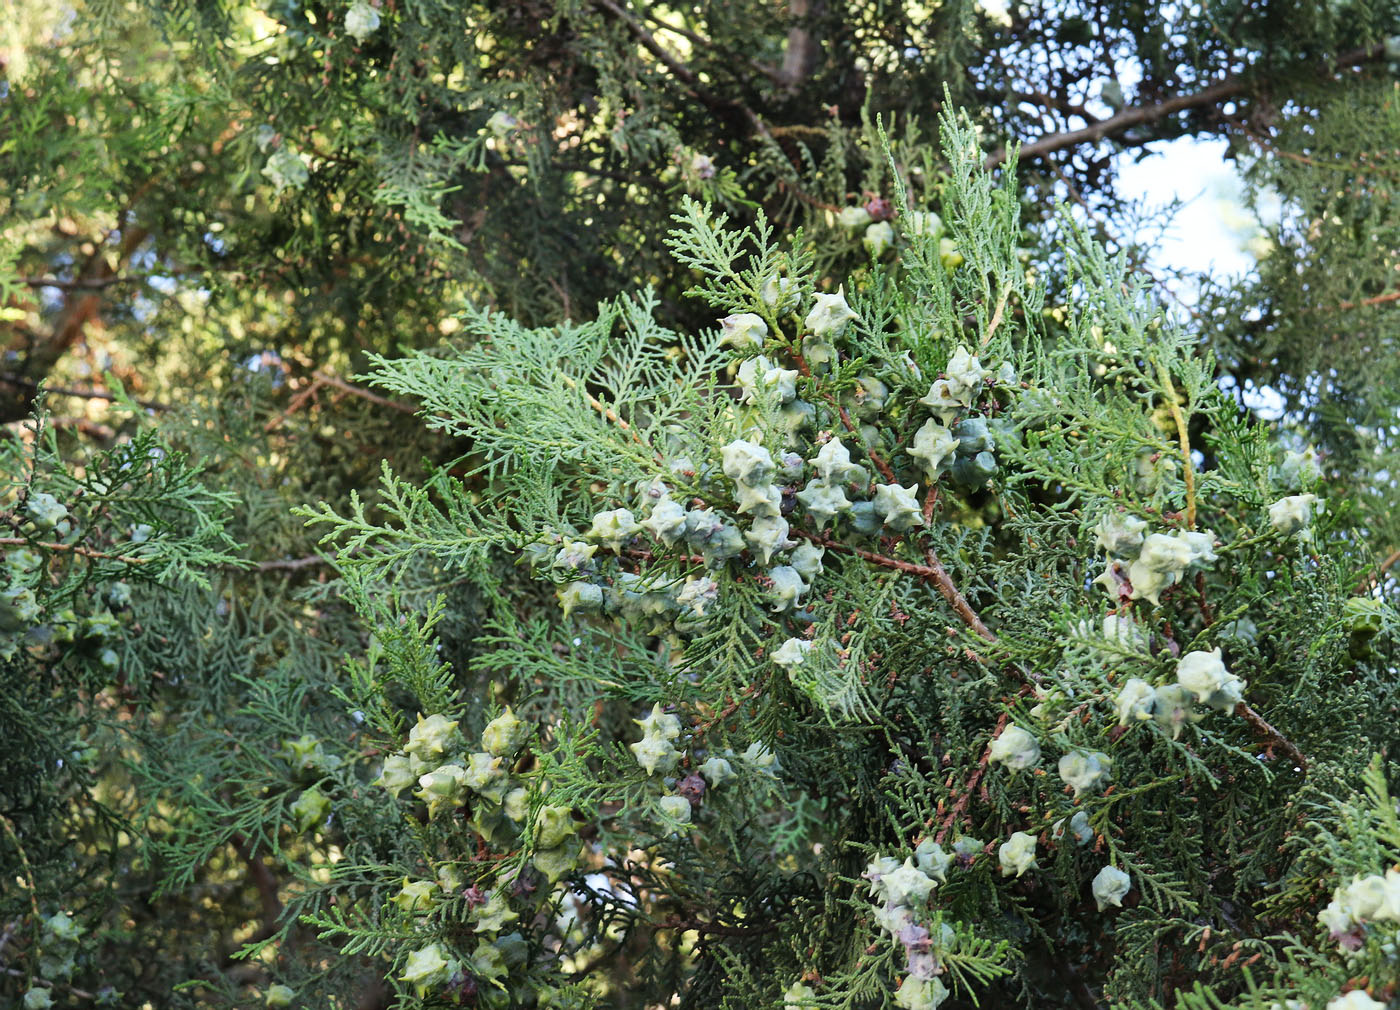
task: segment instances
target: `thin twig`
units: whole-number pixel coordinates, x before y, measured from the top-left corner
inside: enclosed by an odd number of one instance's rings
[[[304,389],[298,392],[282,412],[268,421],[263,428],[265,432],[273,431],[304,406],[322,387],[329,386],[381,406],[407,413],[417,413],[419,408],[409,404],[387,398],[320,370],[312,372],[313,381]]]
[[[916,574],[931,582],[963,621],[981,637],[990,642],[997,642],[997,637],[985,625],[952,581],[931,546],[924,547],[927,566],[902,561],[844,545],[795,530],[800,535],[838,550],[848,550],[875,563]],[[895,475],[890,465],[871,449],[867,448],[867,454],[889,484],[898,484]],[[825,397],[837,411],[844,426],[854,434],[856,430],[847,410],[828,392]],[[795,345],[791,352],[802,376],[811,377],[810,367]]]
[[[696,918],[683,919],[678,916],[674,916],[659,924],[666,928],[697,932],[702,937],[707,934],[733,937],[755,935],[773,932],[778,928],[777,923],[768,923],[758,926],[730,926],[702,921]]]
[[[329,385],[355,396],[376,404],[407,413],[414,414],[418,412],[419,408],[410,404],[390,399],[355,385],[321,370],[316,370],[313,374],[313,378],[322,384]]]
[[[0,815],[0,824],[16,848],[23,868],[27,878],[27,890],[30,901],[31,909],[35,922],[34,927],[37,935],[38,925],[42,918],[37,901],[36,883],[32,867],[24,847],[12,822],[5,815]]]
[[[858,435],[858,430],[845,407],[840,404],[835,395],[827,391],[823,391],[823,396],[836,411],[843,425],[848,432]],[[894,472],[888,463],[871,448],[866,447],[866,451],[871,461],[889,484],[897,483]],[[792,358],[797,365],[801,375],[808,378],[812,376],[810,367],[794,341],[791,351]]]
[[[102,277],[80,277],[72,279],[63,279],[52,277],[24,277],[19,279],[21,283],[32,288],[51,288],[67,291],[100,290],[124,283],[132,283],[153,280],[165,280],[194,275],[203,275],[203,270],[182,269],[163,271],[155,271],[143,273],[126,273]]]
[[[73,280],[64,280],[56,278],[36,277],[30,277],[20,278],[20,282],[31,288],[42,288],[49,287],[61,290],[99,290],[121,283],[137,279],[127,274],[108,277],[81,278]]]
[[[323,384],[317,377],[313,382],[294,396],[286,408],[281,412],[267,421],[264,426],[264,432],[269,433],[280,427],[284,422],[303,407]]]
[[[295,559],[263,561],[256,563],[254,570],[261,571],[284,570],[294,570],[319,565],[333,565],[335,561],[319,556],[307,556]]]
[[[44,980],[35,982],[36,986],[63,990],[80,999],[93,1001],[99,998],[97,994],[66,983]],[[6,968],[5,973],[12,977],[27,977],[25,972],[18,969]]]
[[[1006,283],[1003,287],[996,305],[986,333],[982,339],[980,347],[984,350],[992,338],[1002,319],[1008,298],[1011,292],[1011,285]]]
[[[1343,302],[1333,306],[1317,307],[1306,311],[1314,312],[1351,310],[1363,307],[1370,307],[1400,300],[1400,291],[1394,291],[1361,300],[1357,302]]]
[[[585,398],[590,407],[599,412],[606,420],[615,425],[621,430],[627,432],[637,444],[651,451],[658,462],[664,462],[664,456],[649,445],[635,430],[631,424],[617,415],[615,411],[608,407],[585,390],[583,390]],[[578,391],[579,387],[577,380],[565,374],[563,381],[567,388]]]
[[[1152,122],[1186,110],[1217,105],[1244,92],[1246,83],[1241,78],[1233,76],[1198,92],[1174,97],[1153,105],[1128,107],[1112,116],[1079,129],[1055,133],[1023,146],[1017,152],[1018,161],[1028,161],[1065,149],[1119,135],[1136,126]],[[988,155],[984,164],[987,169],[995,168],[1007,159],[1008,149],[1003,147]]]
[[[21,537],[0,537],[0,545],[11,546],[31,546],[50,551],[70,552],[95,560],[114,560],[132,564],[143,564],[151,559],[131,556],[105,553],[88,548],[78,544],[67,544],[52,542],[31,541]]]
[[[1358,594],[1367,593],[1375,586],[1380,584],[1385,578],[1389,569],[1400,562],[1400,550],[1396,550],[1380,563],[1373,577],[1368,577],[1359,584],[1356,590]]]
[[[941,845],[954,825],[962,816],[988,767],[990,759],[991,741],[996,739],[1005,727],[1010,717],[1009,711],[1003,711],[976,768],[965,783],[962,791],[945,817],[935,838],[935,842]]]
[[[957,588],[930,548],[926,553],[929,564],[923,565],[890,557],[835,541],[826,537],[794,528],[791,533],[824,547],[840,552],[851,553],[874,564],[916,576],[932,584],[944,598],[963,622],[987,642],[998,642],[997,636],[988,629]]]

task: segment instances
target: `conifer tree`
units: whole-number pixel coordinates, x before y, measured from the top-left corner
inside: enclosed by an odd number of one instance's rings
[[[1397,696],[1391,384],[1363,379],[1388,346],[1386,10],[1299,6],[1286,32],[1267,10],[1012,8],[1008,25],[977,11],[727,5],[682,12],[614,4],[503,7],[358,2],[328,5],[78,8],[106,47],[82,48],[61,24],[8,92],[7,385],[12,438],[1,443],[3,807],[0,994],[20,1005],[913,1007],[986,1005],[1364,1008],[1393,1004],[1400,877],[1393,746]],[[1252,143],[1251,182],[1288,193],[1276,247],[1253,283],[1215,292],[1190,321],[1165,305],[1121,224],[1103,147],[1216,129]],[[1100,114],[1081,107],[1116,46],[1132,45],[1144,77]],[[1253,417],[1236,397],[1251,382],[1291,398],[1281,421]],[[1338,357],[1307,326],[1314,312],[1357,339]],[[92,389],[84,362],[135,378],[139,403],[111,376]]]

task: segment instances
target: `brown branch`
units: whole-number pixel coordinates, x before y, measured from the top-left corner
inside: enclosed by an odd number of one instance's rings
[[[1200,602],[1200,609],[1204,625],[1209,628],[1215,621],[1214,614],[1207,597],[1205,576],[1204,572],[1197,571],[1195,583]]]
[[[11,546],[32,546],[51,551],[70,552],[95,560],[115,560],[131,564],[144,564],[150,559],[123,555],[108,554],[75,544],[67,544],[52,542],[31,541],[21,537],[0,537],[0,545]]]
[[[258,893],[263,915],[263,924],[247,942],[256,943],[273,936],[277,931],[283,908],[279,895],[279,883],[272,872],[241,835],[236,835],[230,840],[233,847],[247,867],[249,876]]]
[[[925,554],[931,564],[923,565],[890,557],[835,541],[827,537],[794,528],[791,533],[826,548],[841,552],[848,552],[874,564],[916,576],[932,584],[944,598],[963,622],[987,642],[998,642],[997,636],[987,628],[953,583],[931,548]]]
[[[1333,306],[1318,307],[1306,310],[1312,312],[1335,311],[1351,310],[1364,307],[1370,307],[1400,300],[1400,291],[1394,291],[1361,300],[1357,302],[1343,302]]]
[[[419,408],[412,405],[387,398],[317,369],[313,374],[313,381],[304,389],[298,392],[282,412],[265,423],[264,432],[270,432],[278,428],[289,418],[304,406],[321,387],[329,386],[376,404],[407,413],[417,413]]]
[[[822,200],[807,193],[798,186],[786,180],[778,179],[775,184],[780,192],[790,193],[801,202],[818,209],[838,213],[842,208]]]
[[[329,385],[355,396],[376,404],[406,413],[416,414],[419,409],[413,405],[387,398],[369,391],[330,374],[317,370],[312,374],[315,380],[325,385]]]
[[[324,384],[317,378],[294,396],[286,408],[281,412],[267,421],[264,426],[264,432],[269,433],[275,430],[313,398],[316,392]]]
[[[1385,579],[1388,570],[1400,561],[1400,550],[1396,550],[1383,560],[1377,568],[1374,576],[1365,578],[1357,587],[1356,594],[1365,594]]]
[[[925,549],[925,556],[935,586],[956,613],[973,631],[986,641],[995,643],[999,639],[982,621],[980,617],[957,588],[937,557],[932,547],[928,545]]]
[[[31,288],[52,288],[69,291],[78,290],[100,290],[121,283],[138,279],[129,275],[113,276],[107,277],[80,278],[73,280],[62,280],[57,278],[29,277],[19,278],[20,282]]]
[[[1234,709],[1235,714],[1243,719],[1260,735],[1270,741],[1265,751],[1271,755],[1275,747],[1281,750],[1290,758],[1300,771],[1307,773],[1307,760],[1300,750],[1279,731],[1270,724],[1255,710],[1245,702],[1241,700]]]
[[[36,942],[42,918],[37,900],[37,888],[36,879],[25,848],[19,837],[17,829],[7,816],[0,815],[0,825],[15,846],[24,872],[25,879],[21,881],[19,877],[15,878],[28,893],[31,910],[34,919],[32,925]]]
[[[80,999],[94,1001],[98,998],[98,994],[64,983],[47,980],[35,980],[34,985],[41,988],[46,987],[67,992]],[[25,972],[12,968],[5,968],[5,974],[12,977],[27,977]]]
[[[93,399],[113,402],[118,399],[115,394],[102,390],[87,390],[65,387],[57,387],[44,385],[45,394],[78,398]],[[37,391],[40,386],[39,382],[11,374],[0,374],[0,382],[23,388]],[[132,398],[134,402],[146,409],[164,411],[172,409],[170,405],[159,401]]]
[[[684,919],[674,915],[660,924],[664,928],[677,929],[685,931],[692,930],[700,934],[702,938],[707,934],[736,937],[762,934],[773,932],[778,928],[777,923],[768,923],[758,926],[728,926],[716,923],[705,922],[696,918]]]
[[[119,284],[142,282],[154,279],[168,279],[203,274],[203,270],[183,268],[169,270],[134,273],[114,274],[110,276],[82,277],[71,279],[63,279],[52,277],[25,277],[19,278],[20,283],[32,288],[53,288],[65,291],[81,291],[102,290]]]
[[[935,838],[935,842],[941,845],[954,825],[966,810],[974,793],[989,765],[991,744],[1002,732],[1010,718],[1010,711],[1003,711],[976,768],[965,783],[962,791],[945,817]]]
[[[1136,126],[1155,122],[1179,112],[1216,106],[1230,99],[1247,95],[1250,82],[1240,75],[1231,74],[1222,80],[1197,92],[1171,97],[1153,105],[1128,107],[1105,119],[1082,128],[1051,134],[1019,148],[1017,156],[1020,161],[1040,158],[1064,149],[1121,135]],[[1384,43],[1378,43],[1343,54],[1320,71],[1324,73],[1354,67],[1384,57]],[[1004,147],[990,153],[985,160],[985,168],[994,168],[1006,161],[1009,150]]]
[[[1243,79],[1233,75],[1218,83],[1195,93],[1177,96],[1153,105],[1128,107],[1105,119],[1079,129],[1052,134],[1019,148],[1017,152],[1018,162],[1040,158],[1064,149],[1091,142],[1095,143],[1123,133],[1136,126],[1157,121],[1178,112],[1216,105],[1244,93],[1246,85]],[[1007,159],[1008,149],[1003,147],[988,155],[984,164],[987,169],[995,168]]]
[[[915,574],[931,582],[962,620],[978,635],[989,642],[997,641],[996,635],[989,630],[952,581],[931,546],[925,547],[926,566],[905,562],[831,541],[824,537],[816,537],[799,530],[793,530],[797,534],[824,546],[850,551],[874,563]],[[889,483],[898,484],[895,475],[890,465],[871,449],[866,449],[870,459]],[[856,429],[847,411],[829,392],[825,397],[836,409],[846,429],[854,433]],[[793,358],[803,376],[811,377],[810,367],[795,346],[792,351]],[[931,514],[930,500],[935,492],[931,488],[927,493],[925,509],[927,523]]]
[[[612,0],[594,0],[594,6],[624,24],[640,45],[654,56],[678,80],[684,84],[693,96],[707,106],[713,108],[728,107],[729,103],[711,94],[701,83],[693,71],[657,42],[654,36],[633,16]]]
[[[609,422],[615,425],[621,430],[627,432],[637,444],[650,451],[658,462],[664,462],[664,456],[658,451],[654,449],[638,434],[630,423],[620,417],[612,408],[608,407],[585,390],[583,390],[585,398],[590,407],[597,411]],[[569,376],[563,376],[563,383],[571,390],[577,390],[579,386],[578,381]]]
[[[80,296],[67,298],[50,332],[30,343],[24,365],[26,372],[41,377],[49,374],[66,353],[84,334],[87,324],[97,318],[102,296],[97,291],[89,290]],[[75,282],[103,281],[114,276],[149,235],[148,230],[135,224],[124,229],[114,264],[108,261],[105,247],[106,237],[86,260],[75,278]],[[32,392],[0,407],[0,419],[13,420],[21,418],[30,412],[34,396]],[[124,221],[124,214],[118,217],[119,227]]]
[[[253,570],[260,571],[287,570],[295,570],[318,565],[333,565],[335,561],[319,556],[308,556],[294,559],[261,561],[256,563]],[[238,568],[243,571],[242,566],[224,566],[228,568]]]

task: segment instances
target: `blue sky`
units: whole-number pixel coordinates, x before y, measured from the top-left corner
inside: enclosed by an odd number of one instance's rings
[[[1208,271],[1215,274],[1238,274],[1248,269],[1254,260],[1246,245],[1256,230],[1241,203],[1242,185],[1232,163],[1225,160],[1226,141],[1183,139],[1153,146],[1154,154],[1136,163],[1125,157],[1120,166],[1121,191],[1158,208],[1178,198],[1183,204],[1154,253],[1155,265],[1190,271]],[[1177,292],[1189,299],[1190,292]]]
[[[1153,154],[1136,163],[1125,157],[1120,168],[1121,193],[1136,197],[1152,207],[1162,207],[1177,199],[1182,203],[1150,257],[1153,269],[1210,273],[1218,277],[1237,275],[1249,270],[1255,260],[1249,246],[1259,238],[1259,227],[1242,203],[1243,186],[1232,162],[1225,160],[1226,141],[1184,138],[1155,146]],[[1282,412],[1283,401],[1272,389],[1247,389],[1243,395],[1244,402],[1264,416],[1276,416]],[[1196,301],[1191,285],[1171,280],[1170,285],[1177,298],[1188,305]]]

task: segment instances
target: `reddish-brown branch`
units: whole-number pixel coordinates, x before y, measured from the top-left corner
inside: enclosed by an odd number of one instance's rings
[[[296,394],[283,412],[266,423],[264,427],[265,432],[270,432],[276,429],[287,419],[303,407],[321,388],[329,386],[348,394],[388,408],[407,413],[417,413],[418,407],[390,399],[350,383],[333,375],[317,370],[312,375],[313,380],[307,387]]]
[[[1396,550],[1383,560],[1377,568],[1374,576],[1368,576],[1357,586],[1356,593],[1361,594],[1369,592],[1373,587],[1385,578],[1388,571],[1400,561],[1400,550]]]
[[[834,395],[828,392],[823,392],[823,396],[836,411],[845,429],[854,434],[858,434],[858,430],[845,407],[841,405]],[[895,475],[889,464],[877,453],[872,449],[867,448],[866,451],[872,462],[888,483],[897,483]],[[803,377],[810,378],[812,374],[809,365],[794,342],[791,352],[795,364]]]
[[[149,559],[130,556],[105,553],[77,544],[66,544],[55,542],[30,541],[20,537],[0,537],[0,545],[9,546],[33,546],[45,550],[72,553],[95,560],[115,560],[132,564],[144,564]]]
[[[1357,302],[1343,302],[1325,309],[1313,310],[1317,311],[1333,311],[1350,310],[1362,307],[1369,307],[1392,302],[1400,300],[1400,290],[1364,299]]]
[[[935,586],[956,613],[975,633],[988,642],[995,642],[999,639],[984,623],[955,585],[937,557],[932,547],[925,547],[925,558]]]
[[[264,426],[264,432],[269,433],[280,427],[287,419],[298,411],[313,398],[322,385],[320,380],[316,379],[304,389],[298,392],[283,411],[266,422]]]
[[[903,561],[834,542],[824,537],[817,537],[799,530],[793,532],[825,546],[854,553],[873,563],[914,574],[932,583],[962,620],[981,637],[991,643],[998,639],[985,625],[950,578],[931,546],[925,547],[926,566]],[[887,462],[872,450],[867,449],[868,457],[889,483],[898,484],[895,474]],[[837,411],[844,426],[851,432],[857,431],[847,411],[838,403],[833,395],[827,394],[826,398]],[[811,377],[810,367],[795,346],[791,354],[803,377]],[[924,511],[926,524],[930,522],[936,492],[931,488],[927,493]]]
[[[926,551],[927,566],[890,557],[835,541],[827,537],[793,528],[790,533],[829,549],[853,554],[874,564],[916,576],[932,584],[945,599],[963,622],[986,641],[997,642],[997,636],[988,629],[955,586],[931,548]]]
[[[24,363],[25,372],[40,378],[50,373],[65,354],[83,335],[89,322],[97,319],[102,295],[90,287],[93,283],[105,281],[116,275],[149,234],[145,228],[133,225],[125,229],[113,263],[107,260],[106,239],[94,249],[75,276],[74,285],[81,283],[89,286],[85,293],[70,292],[58,314],[51,331],[31,341]],[[28,392],[0,409],[0,416],[7,420],[17,419],[29,413],[34,395]]]
[[[313,373],[314,380],[322,384],[332,386],[354,396],[364,399],[375,404],[403,412],[412,414],[417,412],[418,408],[410,404],[390,399],[350,383],[333,375],[318,370]]]
[[[1268,749],[1270,753],[1276,748],[1283,751],[1302,772],[1307,773],[1307,759],[1298,748],[1281,733],[1264,719],[1261,715],[1245,702],[1240,701],[1234,710],[1236,715],[1242,718],[1260,735],[1269,741]]]
[[[1197,572],[1195,583],[1199,598],[1202,617],[1204,625],[1209,628],[1214,622],[1214,614],[1207,597],[1205,576],[1203,572]]]
[[[935,842],[941,845],[952,828],[964,814],[989,764],[991,747],[990,740],[975,769],[969,777],[953,805],[946,815],[935,838]],[[990,739],[995,740],[1005,727],[1010,715],[1009,711],[1004,711],[1001,715]]]

